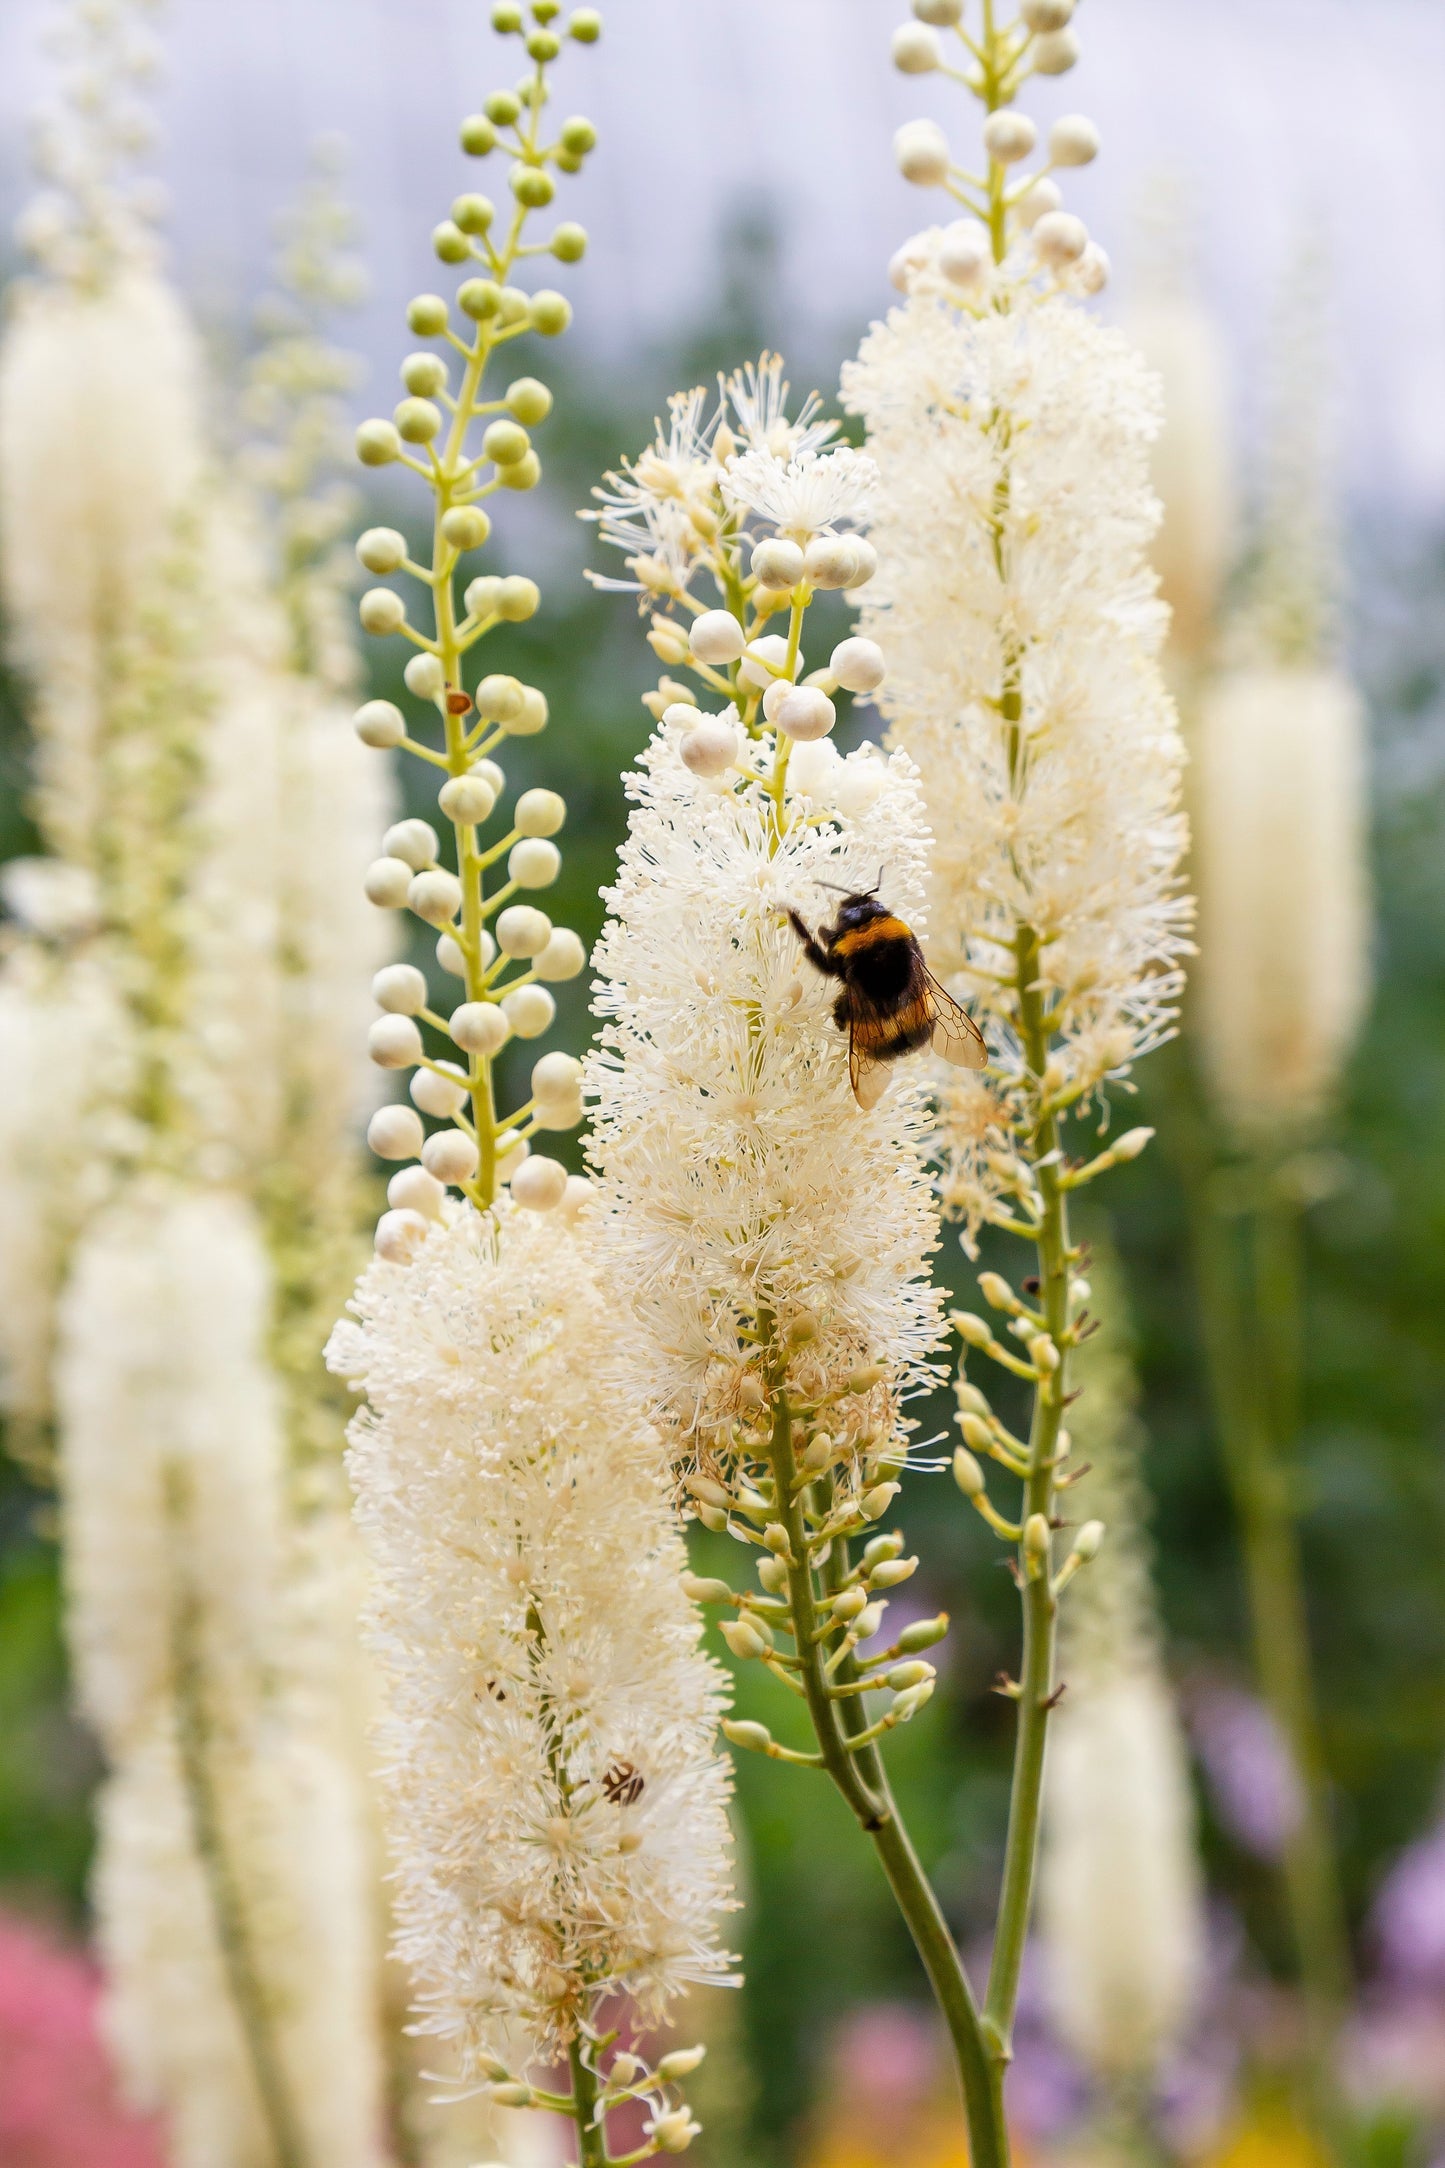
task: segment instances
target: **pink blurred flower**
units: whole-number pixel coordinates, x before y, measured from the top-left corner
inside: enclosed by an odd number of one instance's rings
[[[1391,1981],[1445,1992],[1445,1826],[1444,1822],[1400,1854],[1376,1897],[1371,1916],[1371,1935],[1378,1948],[1382,1971]]]
[[[122,2105],[97,2030],[100,1978],[88,1958],[32,1924],[0,1914],[0,2159],[7,2168],[164,2168],[164,2150],[155,2124],[134,2118]]]

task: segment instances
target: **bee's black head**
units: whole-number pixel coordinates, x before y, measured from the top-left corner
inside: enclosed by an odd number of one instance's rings
[[[847,895],[838,908],[836,919],[838,926],[845,929],[854,928],[888,915],[887,907],[880,903],[875,891]]]

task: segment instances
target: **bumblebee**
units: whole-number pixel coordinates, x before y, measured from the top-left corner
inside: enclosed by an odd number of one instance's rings
[[[875,890],[845,895],[833,923],[814,936],[794,908],[787,914],[810,962],[821,972],[843,982],[833,1009],[835,1024],[848,1033],[850,1078],[856,1102],[866,1111],[878,1103],[887,1085],[888,1064],[930,1043],[945,1060],[964,1068],[981,1069],[987,1062],[987,1048],[978,1027],[928,969],[919,942],[908,926],[879,901]]]
[[[631,1805],[640,1797],[645,1787],[645,1779],[635,1765],[623,1757],[605,1771],[600,1781],[602,1791],[609,1802],[622,1805]]]

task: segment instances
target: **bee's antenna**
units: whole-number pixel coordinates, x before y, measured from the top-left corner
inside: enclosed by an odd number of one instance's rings
[[[843,884],[836,884],[820,880],[815,884],[833,892],[847,896],[856,893],[851,887]]]

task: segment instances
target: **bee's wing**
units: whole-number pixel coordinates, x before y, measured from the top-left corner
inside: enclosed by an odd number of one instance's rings
[[[982,1034],[972,1018],[929,971],[926,975],[934,1014],[932,1045],[941,1058],[953,1065],[972,1070],[981,1070],[988,1064],[988,1050]]]
[[[889,1068],[886,1062],[878,1059],[862,1044],[855,1024],[850,1027],[849,1052],[849,1069],[851,1086],[856,1100],[861,1109],[869,1111],[878,1104],[886,1091],[889,1080]]]

